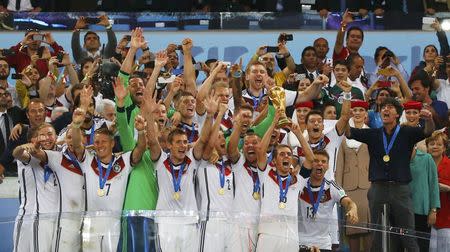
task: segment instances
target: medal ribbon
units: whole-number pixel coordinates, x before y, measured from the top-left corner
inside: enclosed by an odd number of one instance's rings
[[[387,138],[385,133],[383,129],[383,144],[386,156],[387,155],[389,155],[389,153],[392,148],[396,138],[399,132],[401,126],[397,125],[395,130],[391,138],[388,146],[387,142]]]
[[[193,123],[192,128],[188,127],[186,124],[182,124],[183,129],[187,134],[189,129],[189,131],[190,131],[188,139],[188,143],[192,143],[194,139],[195,133],[195,127]]]
[[[89,139],[89,144],[87,145],[91,145],[93,144],[95,129],[95,123],[92,124],[94,125],[92,125]]]
[[[224,188],[225,182],[225,167],[223,159],[221,160],[220,171],[219,177],[220,183],[220,188]]]
[[[271,163],[271,162],[273,159],[273,154],[274,148],[273,148],[270,153],[268,158],[267,163]]]
[[[102,189],[103,189],[106,182],[109,176],[112,169],[112,166],[114,161],[114,157],[113,157],[108,165],[107,169],[105,173],[105,176],[103,176],[103,168],[101,164],[101,162],[98,156],[95,158],[97,159],[97,163],[99,175],[99,188]]]
[[[175,193],[176,192],[180,191],[180,187],[182,175],[186,164],[187,163],[183,161],[177,175],[175,177],[175,170],[169,156],[169,158],[170,170],[171,170],[172,178],[174,189]]]
[[[320,143],[317,143],[314,147],[311,143],[310,146],[310,147],[313,151],[317,150],[321,150],[325,149],[326,145],[326,143],[324,139],[325,138],[321,138],[319,142]]]
[[[70,160],[73,165],[77,168],[81,170],[78,160],[73,156],[71,152],[70,152],[67,148],[66,153]]]
[[[256,110],[258,107],[260,103],[263,96],[264,92],[261,92],[258,98],[254,97],[247,89],[248,94],[249,94],[253,101],[253,107],[255,111],[256,111]]]
[[[283,188],[283,182],[280,175],[277,172],[277,178],[280,190],[279,195],[279,202],[286,202],[288,189],[291,182],[291,176],[289,173],[286,181],[286,188]]]
[[[46,183],[48,180],[51,174],[53,174],[53,172],[47,164],[45,165],[44,166],[44,182]]]
[[[253,183],[254,183],[253,189],[253,193],[259,192],[260,190],[260,182],[258,174],[252,170],[251,169]],[[256,173],[256,177],[255,175]]]
[[[319,191],[317,197],[317,199],[314,203],[314,198],[313,193],[311,189],[310,179],[307,183],[307,188],[310,199],[310,202],[313,203],[313,210],[312,215],[315,216],[318,210],[320,202],[320,200],[324,192],[324,188],[325,180],[323,180]]]

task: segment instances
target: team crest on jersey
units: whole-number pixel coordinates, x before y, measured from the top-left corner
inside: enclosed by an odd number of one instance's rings
[[[111,173],[110,173],[108,178],[107,179],[109,180],[115,177],[120,174],[120,173],[125,167],[125,163],[122,157],[122,156],[117,157],[116,155],[114,162]],[[96,157],[92,158],[91,167],[97,175],[99,175],[98,170]]]
[[[113,168],[114,172],[119,173],[121,170],[121,168],[119,164],[117,163],[116,163]]]

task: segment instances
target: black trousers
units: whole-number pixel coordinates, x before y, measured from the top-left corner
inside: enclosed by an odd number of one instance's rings
[[[421,238],[417,238],[419,248],[421,252],[428,252],[429,250],[429,243],[430,245],[429,235],[431,231],[431,229],[428,225],[427,221],[429,216],[425,215],[421,215],[415,214],[415,230],[419,232],[423,232],[419,234],[416,235]],[[428,233],[428,235],[424,234],[421,234],[424,233]]]
[[[371,223],[381,225],[381,216],[383,209],[383,205],[387,203],[389,210],[389,220],[390,226],[402,229],[414,230],[415,226],[415,222],[410,188],[409,188],[408,184],[390,183],[381,183],[373,182],[368,192],[368,198],[371,215]],[[398,251],[396,244],[401,244],[408,252],[411,251],[418,252],[419,249],[416,238],[404,235],[390,234],[391,245],[388,251]],[[373,239],[371,251],[375,252],[382,251],[382,233],[376,230],[373,235]]]

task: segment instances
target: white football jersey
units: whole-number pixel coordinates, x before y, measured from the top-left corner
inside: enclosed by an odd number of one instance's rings
[[[48,165],[56,174],[58,178],[60,184],[61,190],[61,210],[63,213],[70,212],[81,212],[85,210],[84,205],[84,198],[85,194],[84,189],[84,179],[82,171],[79,163],[73,155],[73,162],[69,155],[66,147],[61,151],[51,151],[46,150],[45,152],[47,155]]]
[[[94,140],[94,136],[95,130],[100,129],[98,128],[105,127],[110,128],[112,124],[113,123],[103,118],[97,117],[96,117],[91,120],[93,120],[93,124],[91,128],[83,131],[82,129],[82,132],[85,139],[85,143],[88,145],[92,145]],[[57,141],[57,142],[61,142],[65,140],[65,136],[67,131],[69,128],[67,127],[63,129],[62,129],[58,136]]]
[[[35,158],[31,156],[30,164],[34,172],[37,191],[36,211],[40,214],[53,213],[58,213],[60,210],[59,198],[60,196],[60,190],[58,178],[55,173],[51,172],[45,172],[44,170],[46,165],[42,163]]]
[[[161,155],[155,165],[157,173],[157,177],[159,190],[157,205],[156,210],[165,211],[198,211],[194,186],[196,173],[199,163],[193,156],[193,149],[191,148],[186,154],[185,161],[181,164],[177,165],[173,164],[173,173],[178,179],[178,175],[182,175],[179,190],[179,197],[176,201],[174,197],[175,192],[174,183],[170,162],[168,154],[162,151]],[[182,171],[179,170],[184,166]]]
[[[329,157],[329,168],[324,175],[327,180],[335,180],[336,160],[339,149],[341,143],[344,138],[344,133],[340,137],[335,127],[327,133],[326,132],[324,136],[318,143],[314,144],[310,144],[312,150],[319,149],[324,150],[328,153]],[[304,161],[304,156],[303,151],[301,147],[297,147],[295,151],[294,150],[294,155],[300,156],[300,160],[302,164]]]
[[[289,176],[281,177],[280,175],[283,189],[287,189],[286,199],[280,199],[280,187],[277,173],[274,168],[268,165],[264,172],[260,171],[260,176],[262,183],[262,188],[261,209],[259,227],[259,233],[285,236],[286,237],[297,240],[298,228],[297,215],[298,217],[298,199],[299,191],[302,189],[299,182],[299,176],[290,176],[290,184],[287,188],[286,185]]]
[[[233,203],[233,210],[232,215],[238,218],[234,221],[238,221],[240,225],[246,225],[252,227],[258,223],[260,211],[261,203],[260,199],[256,199],[253,197],[254,183],[257,179],[260,181],[257,167],[253,167],[248,164],[243,154],[241,153],[240,157],[236,164],[232,164],[233,170],[235,177],[236,186],[235,191],[235,197]],[[260,182],[259,196],[262,193],[261,188],[261,184]],[[241,216],[244,218],[239,218]]]
[[[18,175],[19,189],[20,203],[19,210],[17,218],[20,219],[26,216],[25,218],[31,218],[32,215],[36,214],[37,190],[34,171],[33,166],[39,166],[38,159],[32,158],[28,164],[26,164],[20,161],[17,161]]]
[[[215,165],[207,161],[203,160],[200,164],[197,174],[201,201],[200,206],[200,212],[203,220],[216,216],[222,217],[232,209],[234,194],[234,190],[233,173],[231,167],[231,161],[224,158],[223,163],[224,168],[223,185],[223,190],[221,190],[220,178],[222,161],[218,161]],[[223,194],[219,193],[223,192]]]
[[[100,188],[99,179],[99,173],[96,155],[93,152],[85,151],[85,156],[80,165],[85,177],[86,205],[86,211],[122,211],[126,188],[128,180],[128,176],[132,168],[130,163],[131,151],[121,154],[113,154],[113,162],[111,171],[103,188],[105,192],[103,196],[98,196],[98,189]],[[104,177],[109,164],[100,163],[103,169],[103,175]]]
[[[338,204],[342,198],[346,197],[345,191],[337,185],[335,181],[330,181],[324,178],[324,192],[321,197],[319,206],[316,214],[313,217],[313,205],[317,198],[321,187],[311,187],[314,199],[311,201],[307,187],[307,181],[309,180],[301,178],[300,181],[300,185],[301,191],[299,197],[299,223],[298,227],[300,244],[310,246],[316,246],[320,249],[326,249],[331,250],[332,242],[330,232],[330,223],[336,223],[337,221],[333,216],[333,208],[337,202]]]

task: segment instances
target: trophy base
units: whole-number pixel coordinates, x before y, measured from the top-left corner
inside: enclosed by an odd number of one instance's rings
[[[290,128],[292,125],[291,119],[290,121],[287,117],[284,118],[280,118],[280,119],[277,125],[280,128]]]

